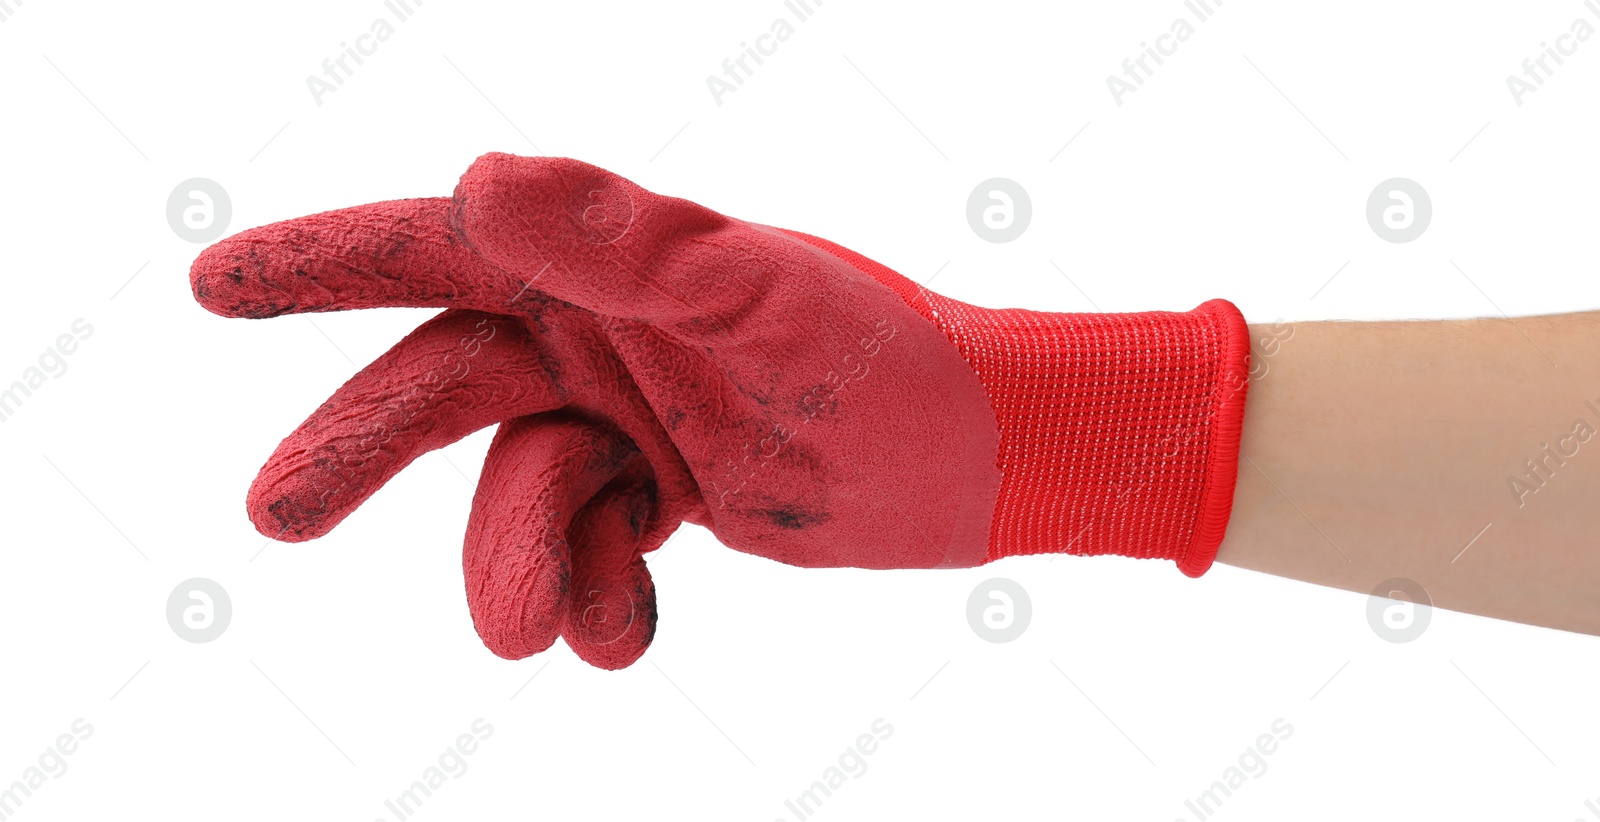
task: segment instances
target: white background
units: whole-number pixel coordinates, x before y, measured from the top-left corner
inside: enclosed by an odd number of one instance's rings
[[[0,386],[18,378],[79,317],[95,331],[0,429],[0,625],[0,788],[18,778],[80,716],[95,730],[14,818],[374,819],[481,716],[495,732],[415,818],[775,819],[880,716],[895,732],[816,812],[815,819],[1176,819],[1280,717],[1294,732],[1216,812],[1216,819],[1587,819],[1600,787],[1597,639],[1440,612],[1419,640],[1392,645],[1368,627],[1366,597],[1220,567],[1193,581],[1165,563],[1035,556],[959,572],[801,570],[735,553],[688,527],[652,558],[662,617],[654,647],[628,671],[594,671],[563,647],[513,664],[480,647],[465,607],[458,550],[487,430],[417,462],[326,538],[305,545],[266,545],[244,516],[244,491],[270,450],[333,389],[432,312],[396,310],[230,322],[193,304],[186,269],[201,247],[177,238],[164,217],[168,193],[192,176],[217,180],[233,198],[231,230],[375,199],[446,194],[472,159],[489,150],[574,156],[739,217],[825,235],[970,303],[1054,310],[1187,309],[1213,296],[1233,299],[1250,320],[1511,315],[1600,307],[1595,258],[1600,36],[1586,43],[1519,107],[1504,80],[1589,10],[1573,0],[1498,5],[1229,1],[1118,107],[1105,80],[1186,11],[1180,3],[888,4],[830,0],[718,107],[704,79],[788,11],[780,2],[525,4],[429,1],[319,107],[305,80],[388,10],[380,2],[130,3],[12,0],[0,30]],[[1033,225],[1011,244],[984,243],[966,225],[965,199],[981,179],[1015,178],[1033,197]],[[1416,242],[1391,245],[1367,227],[1364,202],[1378,181],[1414,178],[1433,196],[1434,222]],[[214,579],[232,595],[233,624],[209,645],[181,641],[164,618],[168,592],[191,576]],[[985,643],[966,624],[968,593],[995,575],[1018,581],[1032,596],[1033,623],[1011,644]],[[1573,386],[1575,407],[1600,386]]]

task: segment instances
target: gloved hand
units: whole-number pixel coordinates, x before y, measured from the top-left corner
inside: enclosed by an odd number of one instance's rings
[[[1190,312],[1100,315],[981,309],[942,297],[855,253],[818,238],[736,220],[683,200],[655,195],[617,176],[577,161],[490,154],[467,170],[452,200],[400,201],[323,214],[249,231],[206,250],[191,272],[196,298],[216,314],[251,317],[390,305],[450,307],[348,383],[277,450],[250,491],[249,512],[262,533],[298,541],[323,534],[410,460],[485,425],[505,420],[487,459],[468,530],[466,570],[475,626],[494,651],[515,658],[548,647],[559,631],[584,659],[609,668],[633,662],[654,633],[654,595],[641,559],[683,520],[707,526],[729,547],[801,566],[962,567],[1026,553],[1119,554],[1173,559],[1191,576],[1209,567],[1226,524],[1236,469],[1248,350],[1244,320],[1228,302],[1211,301]]]

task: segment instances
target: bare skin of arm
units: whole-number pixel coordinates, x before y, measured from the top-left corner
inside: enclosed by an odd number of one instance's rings
[[[1251,325],[1253,378],[1250,382],[1233,514],[1217,561],[1238,567],[1367,594],[1390,578],[1408,578],[1422,585],[1436,607],[1591,634],[1600,634],[1600,312],[1522,318],[1387,322],[1304,322]]]

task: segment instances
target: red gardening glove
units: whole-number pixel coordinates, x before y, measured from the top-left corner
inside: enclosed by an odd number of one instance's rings
[[[519,644],[490,638],[526,634],[531,603],[567,596],[567,632],[587,590],[551,583],[535,594],[536,553],[509,546],[563,523],[573,559],[593,549],[628,561],[606,564],[586,581],[602,594],[630,589],[610,569],[620,564],[642,581],[629,618],[607,616],[609,629],[638,623],[648,579],[638,558],[683,519],[709,526],[730,547],[804,566],[920,567],[973,565],[1016,553],[1061,552],[1171,558],[1193,576],[1209,567],[1228,518],[1244,397],[1247,346],[1244,322],[1232,305],[1215,300],[1192,312],[1090,315],[980,309],[932,294],[864,257],[819,239],[727,218],[695,204],[650,193],[605,171],[571,160],[487,155],[464,175],[446,221],[440,201],[403,201],[326,214],[248,232],[206,251],[192,273],[197,300],[221,315],[251,316],[384,305],[445,306],[517,316],[528,331],[518,362],[537,366],[460,379],[462,388],[427,394],[428,415],[375,413],[428,370],[403,351],[425,328],[351,382],[280,448],[251,491],[251,515],[263,532],[304,539],[323,533],[414,456],[498,419],[524,418],[501,432],[481,483],[473,528],[469,530],[468,590],[515,587],[522,613],[474,609],[474,618],[490,647],[538,650],[549,630]],[[516,429],[543,430],[559,412],[569,424],[628,438],[638,455],[598,492],[545,464],[564,432],[524,446]],[[342,472],[333,471],[363,419],[384,441]],[[470,557],[500,551],[488,571]],[[587,527],[588,516],[628,526]]]

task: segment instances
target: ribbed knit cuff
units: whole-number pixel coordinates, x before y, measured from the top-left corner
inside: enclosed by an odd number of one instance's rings
[[[1199,577],[1213,564],[1230,518],[1237,476],[1249,374],[1250,331],[1241,313],[1231,302],[1219,299],[1206,302],[1190,313],[1208,314],[1223,345],[1214,353],[1218,358],[1214,388],[1210,403],[1210,437],[1202,497],[1193,540],[1177,559],[1179,570],[1191,577]]]
[[[987,559],[1045,552],[1172,559],[1190,577],[1205,572],[1214,559],[1231,511],[1248,368],[1248,332],[1239,311],[1224,300],[1211,301],[1190,312],[1148,312],[1117,314],[1064,314],[977,308],[924,291],[929,316],[962,352],[988,393],[1000,431],[999,465],[1002,475]]]

